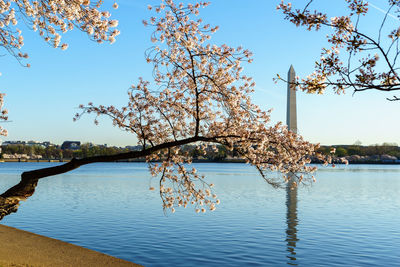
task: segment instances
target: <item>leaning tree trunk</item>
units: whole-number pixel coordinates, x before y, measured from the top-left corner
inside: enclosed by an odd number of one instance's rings
[[[21,180],[21,182],[9,189],[4,193],[0,195],[0,220],[6,216],[17,211],[21,200],[25,200],[33,194],[38,183],[38,179],[24,179],[26,180]]]

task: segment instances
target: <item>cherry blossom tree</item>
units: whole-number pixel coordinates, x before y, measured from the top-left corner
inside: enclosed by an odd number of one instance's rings
[[[98,162],[107,162],[137,158],[145,158],[149,166],[150,173],[157,178],[157,186],[151,186],[149,190],[158,190],[163,203],[163,209],[174,212],[176,207],[192,205],[197,213],[215,209],[220,202],[215,194],[212,183],[191,166],[192,158],[181,146],[188,144],[196,144],[201,152],[220,144],[235,151],[250,164],[254,166],[266,182],[276,187],[284,185],[290,178],[294,185],[311,183],[313,179],[311,174],[316,168],[308,165],[318,146],[304,141],[302,137],[290,131],[280,123],[270,126],[270,111],[262,111],[257,105],[253,104],[250,96],[256,86],[252,78],[242,73],[242,64],[251,62],[252,53],[240,47],[234,48],[225,44],[218,46],[210,42],[211,36],[218,28],[205,23],[197,17],[200,8],[208,6],[207,2],[186,5],[176,4],[171,0],[166,0],[159,6],[153,8],[156,15],[143,23],[155,29],[151,39],[154,44],[146,53],[146,59],[149,64],[153,64],[154,85],[141,78],[131,88],[128,95],[128,104],[120,109],[113,106],[80,105],[81,112],[76,115],[75,120],[86,114],[109,117],[115,126],[134,135],[141,146],[141,150],[111,155],[102,155],[72,160],[64,165],[24,172],[20,183],[3,194],[2,198],[13,199],[17,196],[27,197],[32,194],[32,187],[41,178],[67,172],[87,164]],[[4,201],[10,204],[8,210],[14,209],[16,203]]]
[[[377,25],[376,35],[371,35],[371,28],[362,28],[362,21],[369,9],[369,1],[361,0],[346,0],[348,14],[343,16],[331,17],[320,11],[311,9],[314,0],[309,0],[304,8],[294,8],[291,3],[283,2],[276,7],[282,11],[286,19],[298,26],[302,26],[309,30],[317,31],[323,28],[332,32],[327,36],[327,40],[332,46],[328,48],[322,48],[321,57],[315,64],[315,72],[303,79],[297,79],[294,84],[301,90],[311,93],[322,94],[328,87],[340,94],[351,88],[355,92],[374,90],[389,92],[400,90],[400,77],[398,71],[399,67],[398,58],[400,53],[399,44],[400,30],[399,25],[400,13],[400,0],[387,0],[388,7],[381,21]],[[387,99],[392,101],[400,100],[398,96]],[[278,75],[277,80],[284,80]]]
[[[99,42],[115,42],[115,38],[119,33],[118,29],[113,29],[118,25],[118,21],[110,19],[110,12],[100,10],[103,1],[77,0],[72,1],[66,0],[43,0],[39,1],[25,0],[0,0],[0,46],[13,56],[24,66],[28,67],[31,65],[23,63],[23,59],[28,58],[28,54],[21,51],[24,41],[22,31],[17,27],[18,22],[22,22],[32,30],[38,32],[45,42],[49,43],[52,47],[64,50],[69,46],[65,43],[61,43],[61,35],[75,28],[87,33],[92,40]],[[4,100],[4,94],[0,94],[0,120],[7,120],[7,111],[2,109]],[[6,135],[7,131],[0,127],[0,135]],[[114,2],[114,9],[119,6]]]

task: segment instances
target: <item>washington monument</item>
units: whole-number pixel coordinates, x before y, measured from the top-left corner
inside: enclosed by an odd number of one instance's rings
[[[296,101],[296,89],[294,84],[295,80],[295,71],[292,65],[291,64],[288,74],[287,101],[287,125],[289,130],[295,133],[297,133],[297,120]]]

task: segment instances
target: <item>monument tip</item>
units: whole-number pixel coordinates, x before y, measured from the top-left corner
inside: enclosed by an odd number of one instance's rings
[[[294,74],[295,71],[293,65],[290,65],[289,73],[293,72]]]

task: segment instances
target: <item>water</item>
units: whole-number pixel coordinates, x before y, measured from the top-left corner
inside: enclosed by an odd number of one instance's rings
[[[72,243],[147,266],[280,266],[286,264],[304,266],[400,266],[400,166],[378,165],[358,165],[318,170],[317,181],[312,187],[298,189],[297,193],[287,194],[286,190],[276,190],[267,185],[254,169],[244,164],[197,164],[196,168],[216,185],[215,189],[222,202],[216,211],[197,215],[193,209],[177,209],[175,214],[164,215],[158,193],[148,190],[149,186],[157,186],[157,179],[151,180],[144,163],[110,163],[87,166],[66,174],[40,180],[34,195],[21,204],[18,212],[4,218],[1,223]],[[4,191],[19,181],[21,171],[50,166],[52,163],[0,163],[0,191]]]

